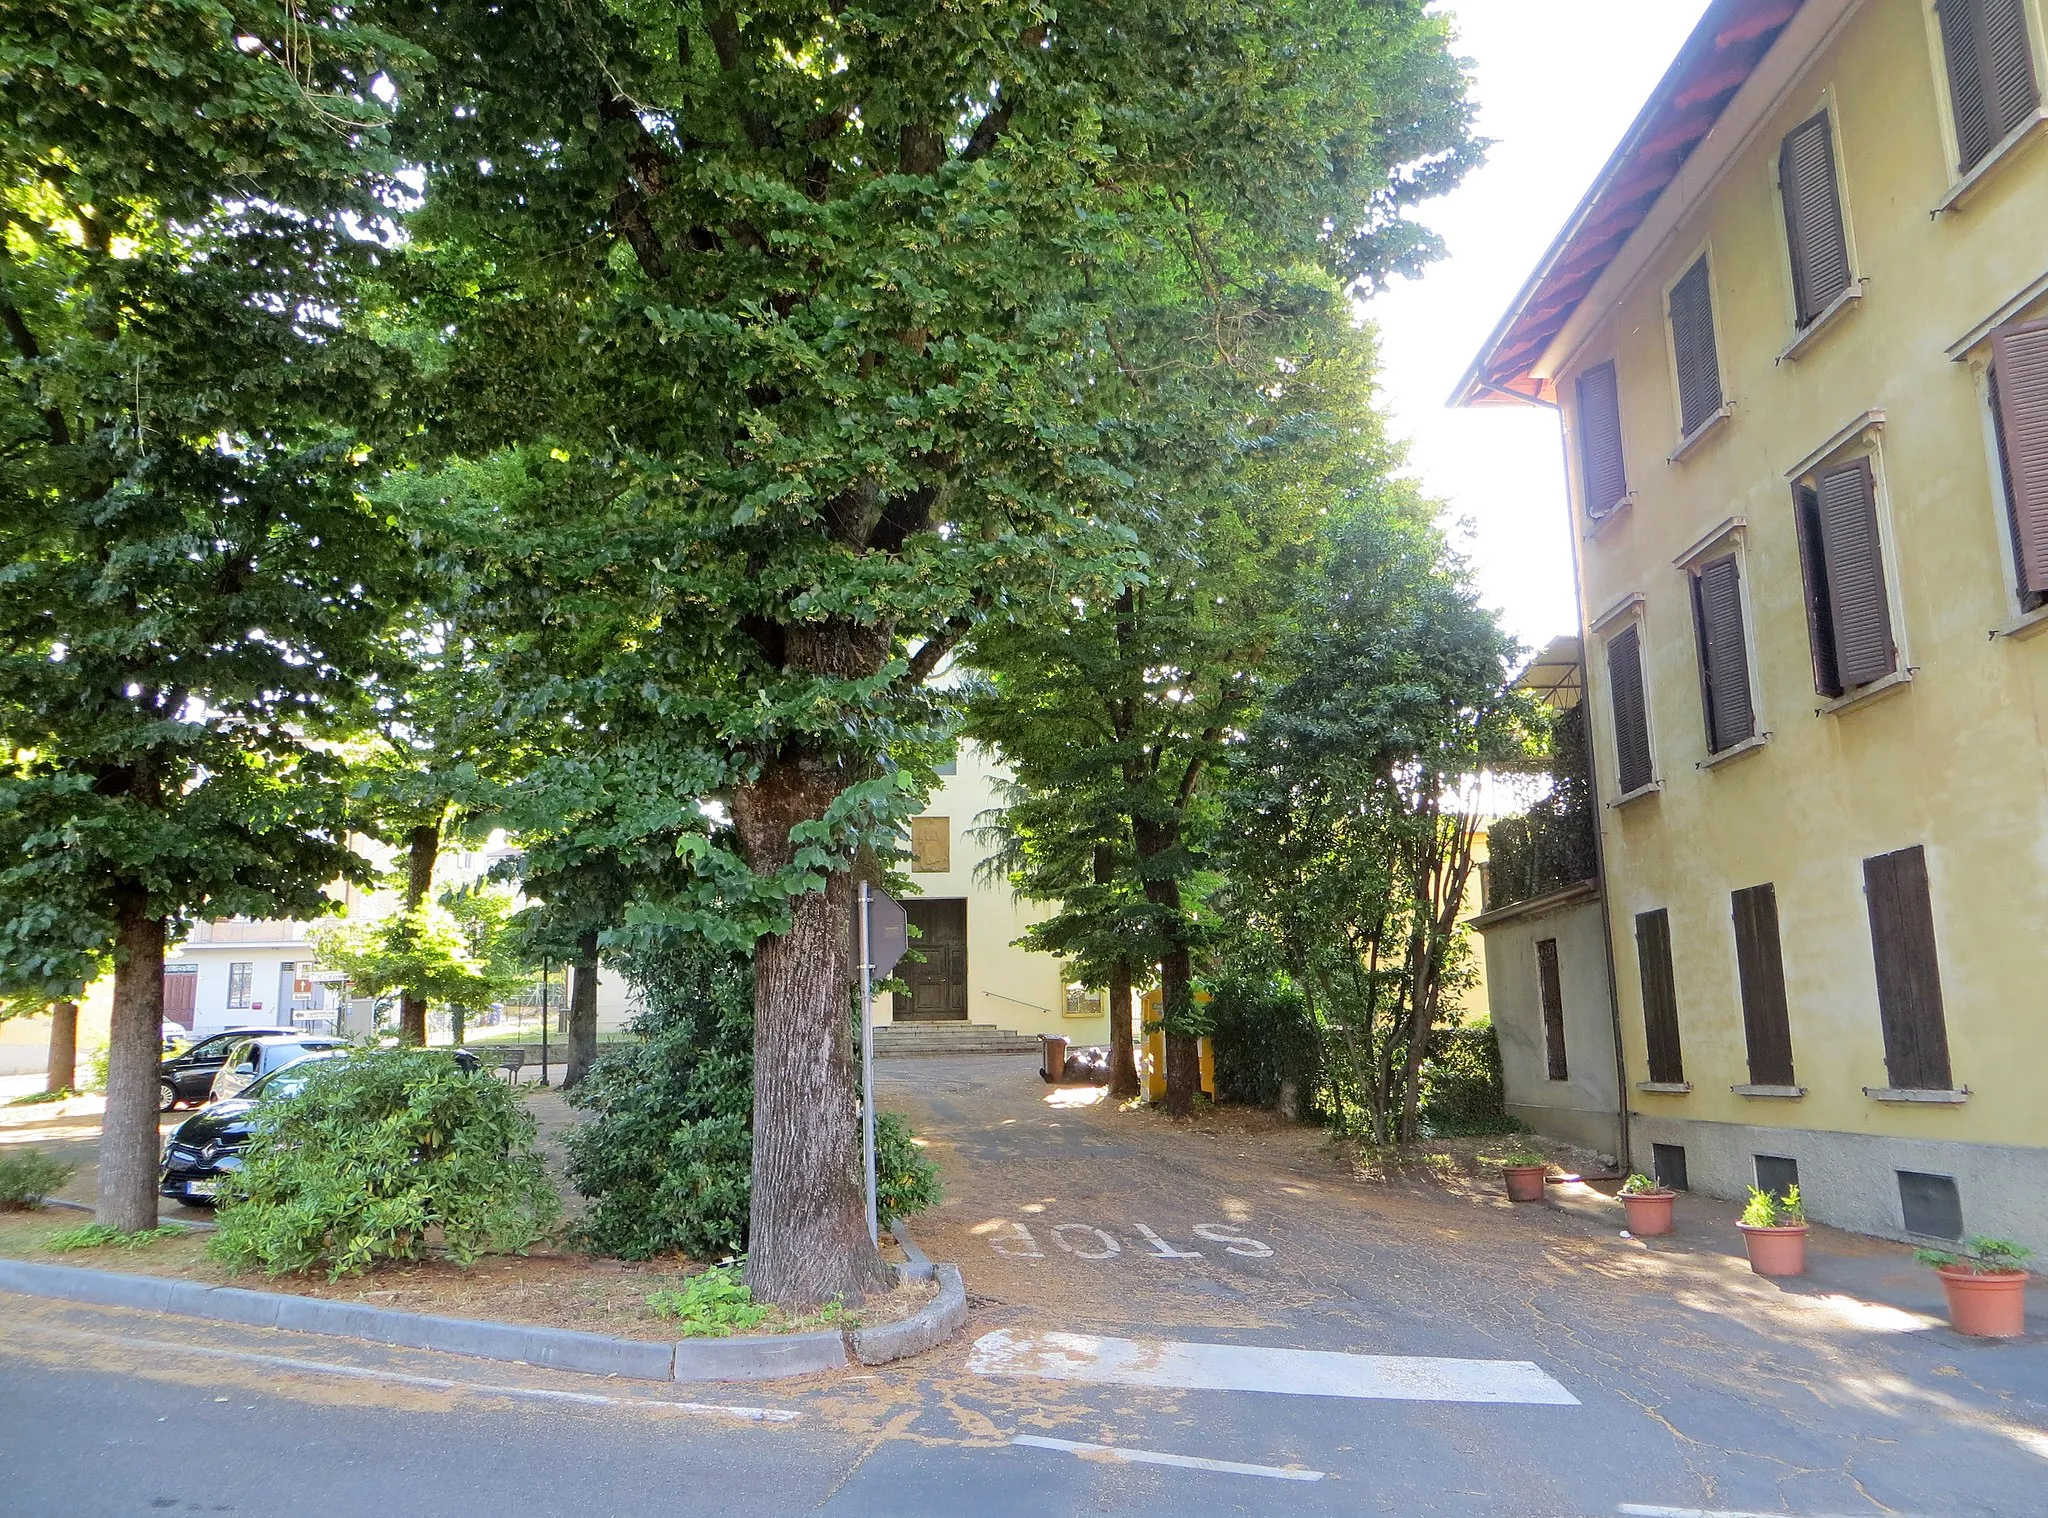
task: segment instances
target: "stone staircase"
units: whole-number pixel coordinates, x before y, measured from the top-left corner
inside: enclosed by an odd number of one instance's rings
[[[1038,1054],[1038,1037],[988,1025],[952,1022],[882,1023],[875,1027],[875,1049],[878,1057],[985,1054]]]

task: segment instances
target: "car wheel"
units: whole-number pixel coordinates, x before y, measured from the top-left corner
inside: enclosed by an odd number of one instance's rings
[[[166,1113],[172,1111],[178,1103],[178,1093],[174,1084],[168,1080],[161,1080],[160,1085],[160,1112]]]

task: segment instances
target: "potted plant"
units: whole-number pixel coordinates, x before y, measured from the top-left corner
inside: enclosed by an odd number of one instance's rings
[[[1964,1254],[1922,1248],[1916,1258],[1937,1270],[1947,1296],[1951,1328],[1962,1334],[1985,1337],[2020,1337],[2024,1332],[2024,1294],[2028,1276],[2022,1263],[2032,1251],[2009,1241],[1974,1236],[1964,1241]]]
[[[1747,1204],[1738,1222],[1754,1273],[1775,1277],[1802,1275],[1805,1271],[1807,1226],[1797,1185],[1787,1187],[1782,1196],[1751,1187]]]
[[[1619,1195],[1624,1205],[1629,1231],[1639,1237],[1667,1235],[1673,1231],[1672,1215],[1675,1191],[1660,1186],[1648,1176],[1637,1173],[1630,1175],[1620,1189]]]
[[[1543,1202],[1545,1195],[1545,1181],[1548,1171],[1548,1162],[1542,1155],[1527,1151],[1519,1151],[1505,1156],[1501,1161],[1507,1193],[1511,1202]]]

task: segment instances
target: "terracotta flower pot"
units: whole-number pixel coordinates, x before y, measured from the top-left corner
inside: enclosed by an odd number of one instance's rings
[[[1629,1231],[1637,1237],[1661,1236],[1673,1232],[1673,1204],[1676,1193],[1670,1189],[1638,1193],[1622,1193],[1621,1198],[1625,1208]]]
[[[2025,1289],[2028,1277],[2025,1271],[1979,1273],[1961,1265],[1936,1268],[1947,1294],[1951,1327],[1960,1334],[1985,1337],[2018,1337],[2024,1334]]]
[[[1802,1224],[1767,1228],[1755,1227],[1738,1222],[1754,1273],[1770,1277],[1796,1276],[1805,1273],[1807,1225]]]
[[[1542,1202],[1545,1197],[1545,1181],[1548,1165],[1508,1165],[1503,1167],[1507,1193],[1511,1202]]]

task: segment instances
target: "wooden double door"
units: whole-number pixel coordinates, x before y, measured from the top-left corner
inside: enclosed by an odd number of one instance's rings
[[[969,1015],[967,971],[966,900],[957,898],[912,900],[904,903],[909,922],[922,933],[911,946],[923,956],[923,963],[903,962],[898,972],[910,987],[909,997],[896,997],[895,1021],[966,1021]]]

